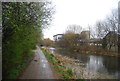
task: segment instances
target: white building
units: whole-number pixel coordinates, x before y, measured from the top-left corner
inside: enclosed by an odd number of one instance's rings
[[[54,41],[58,41],[61,40],[61,39],[63,35],[64,34],[57,34],[53,36]]]

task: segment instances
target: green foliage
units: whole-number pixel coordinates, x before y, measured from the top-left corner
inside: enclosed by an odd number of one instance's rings
[[[63,75],[65,79],[67,79],[71,77],[67,74],[65,74]]]
[[[72,75],[73,72],[72,69],[68,68],[67,71],[68,73]]]
[[[58,61],[58,65],[59,64],[62,62]]]
[[[17,77],[22,69],[30,59],[33,55],[32,51],[30,50],[35,49],[36,44],[41,41],[42,35],[42,30],[44,27],[45,26],[49,24],[51,19],[51,11],[50,7],[47,7],[48,3],[44,2],[36,3],[30,2],[32,3],[22,2],[3,2],[2,5],[2,17],[3,23],[2,21],[3,29],[2,27],[3,34],[2,39],[3,39],[2,43],[3,51],[3,79],[13,79],[17,78]]]
[[[64,65],[60,65],[60,66],[65,68],[65,66]]]

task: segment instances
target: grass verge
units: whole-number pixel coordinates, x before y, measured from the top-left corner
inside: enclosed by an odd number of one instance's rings
[[[60,78],[65,79],[75,79],[73,75],[73,70],[69,68],[66,68],[63,64],[62,66],[60,60],[56,59],[53,54],[49,53],[48,51],[43,48],[41,48],[41,49],[47,58],[50,63],[54,65],[52,66],[56,69],[54,70],[58,70],[56,71],[59,72],[62,77]]]

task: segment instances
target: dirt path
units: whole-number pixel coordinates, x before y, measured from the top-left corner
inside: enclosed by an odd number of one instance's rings
[[[37,45],[37,50],[35,50],[35,57],[34,58],[26,69],[21,76],[20,79],[55,79],[54,75],[48,62],[45,56],[38,46]]]

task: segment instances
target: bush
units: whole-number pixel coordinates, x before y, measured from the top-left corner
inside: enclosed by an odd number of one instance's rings
[[[68,68],[67,71],[71,76],[73,72],[72,69]]]

